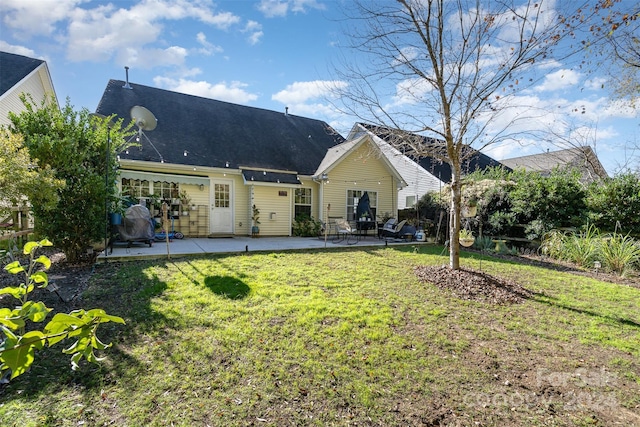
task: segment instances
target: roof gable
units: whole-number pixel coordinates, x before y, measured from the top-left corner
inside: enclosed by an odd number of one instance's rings
[[[123,88],[125,81],[110,80],[105,90],[96,112],[105,115],[114,114],[129,121],[131,108],[137,105],[145,107],[157,117],[157,128],[145,133],[153,145],[142,139],[142,150],[130,149],[128,154],[122,153],[120,158],[129,160],[160,161],[160,155],[165,162],[177,164],[208,167],[247,168],[261,168],[283,171],[290,171],[305,175],[312,175],[329,148],[344,141],[343,137],[323,121],[262,109],[250,107],[131,83],[132,89]]]
[[[4,94],[26,77],[41,65],[45,61],[5,52],[0,52],[0,95]]]
[[[478,170],[484,170],[490,167],[503,167],[509,170],[511,169],[500,162],[469,146],[465,145],[463,149],[463,161],[461,165],[462,173],[466,175],[474,172]],[[435,149],[443,149],[442,145],[444,141],[439,141],[435,139],[404,131],[398,131],[374,125],[362,123],[356,125],[371,133],[389,144],[393,147],[395,145],[388,142],[390,135],[397,137],[402,135],[406,135],[412,138],[419,138],[420,144],[433,144]],[[405,154],[405,156],[418,164],[425,170],[443,182],[450,183],[452,174],[450,165],[446,162],[430,156],[422,156],[418,158]]]
[[[392,174],[403,186],[406,185],[403,178],[398,171],[385,155],[381,151],[379,146],[371,140],[371,136],[365,134],[346,141],[329,149],[326,154],[320,165],[316,171],[314,176],[319,177],[330,172],[335,167],[357,149],[364,144],[370,144],[378,155],[379,160],[383,162],[385,166]]]

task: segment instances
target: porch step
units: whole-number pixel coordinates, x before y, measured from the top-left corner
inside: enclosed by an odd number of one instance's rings
[[[232,238],[233,236],[233,234],[229,233],[212,233],[208,235],[208,238]]]

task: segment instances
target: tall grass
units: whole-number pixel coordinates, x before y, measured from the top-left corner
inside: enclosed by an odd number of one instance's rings
[[[624,236],[619,234],[615,234],[608,238],[603,240],[600,249],[601,259],[605,268],[618,274],[623,275],[628,271],[632,269],[637,268],[640,261],[640,244],[628,235]]]
[[[585,231],[577,233],[571,233],[566,236],[564,247],[567,260],[581,266],[586,267],[593,265],[593,262],[597,256],[600,249],[601,239],[599,230],[592,224],[587,226]]]
[[[585,268],[591,268],[595,261],[600,261],[606,270],[622,275],[631,270],[639,267],[640,259],[640,244],[628,235],[624,236],[616,233],[612,235],[602,235],[595,226],[591,225],[581,232],[564,232],[555,230],[547,234],[540,247],[542,253],[556,259],[568,261]]]

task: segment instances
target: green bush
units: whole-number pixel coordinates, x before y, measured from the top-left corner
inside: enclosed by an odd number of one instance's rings
[[[536,172],[516,171],[509,177],[516,182],[509,194],[512,210],[516,215],[517,223],[526,225],[527,238],[532,239],[540,238],[547,232],[555,228],[574,227],[579,227],[586,223],[586,216],[585,187],[581,184],[579,174],[574,171],[555,170],[548,176],[543,176]]]
[[[319,235],[321,231],[322,227],[322,223],[312,217],[305,215],[301,215],[296,217],[293,223],[293,235],[301,237],[315,237]]]
[[[588,208],[590,221],[606,232],[622,231],[635,236],[640,236],[640,193],[640,181],[636,175],[630,173],[620,175],[602,182],[592,184],[589,189],[586,201]]]
[[[57,103],[44,101],[39,107],[32,98],[22,95],[21,99],[26,109],[19,114],[9,113],[11,124],[10,131],[21,136],[31,158],[39,160],[35,166],[39,170],[52,170],[54,180],[62,184],[53,188],[47,188],[34,185],[25,194],[30,200],[35,221],[35,233],[56,241],[56,245],[64,251],[68,261],[76,262],[93,243],[104,238],[106,224],[105,211],[106,200],[114,200],[117,189],[115,179],[105,182],[105,172],[109,170],[109,177],[114,178],[117,168],[116,153],[121,151],[129,145],[125,139],[130,133],[131,124],[123,127],[121,119],[109,128],[109,119],[94,118],[86,108],[79,112],[74,111],[68,100],[61,110]],[[55,192],[54,203],[42,203],[42,193],[48,191]],[[110,151],[107,157],[107,146]]]

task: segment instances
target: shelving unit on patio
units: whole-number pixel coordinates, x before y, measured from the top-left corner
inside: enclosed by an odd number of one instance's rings
[[[195,230],[197,237],[207,237],[208,225],[208,214],[207,216],[208,211],[206,205],[197,205],[197,218],[195,222],[196,226],[196,230]]]

